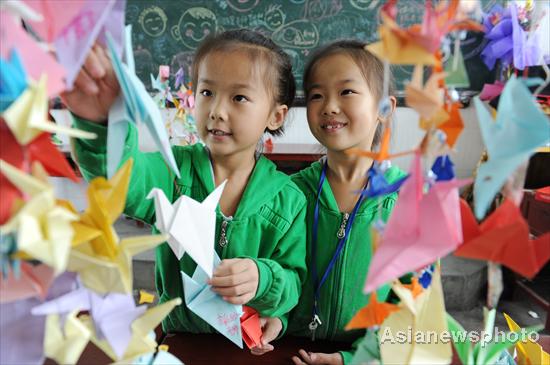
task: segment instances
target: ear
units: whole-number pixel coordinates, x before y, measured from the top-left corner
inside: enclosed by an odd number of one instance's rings
[[[395,112],[396,108],[397,101],[395,97],[393,96],[389,96],[388,98],[390,102],[390,105],[391,111],[388,117],[385,118],[378,116],[378,121],[382,123],[385,126],[390,122],[391,118]]]
[[[275,105],[268,122],[267,127],[269,130],[274,131],[280,128],[283,124],[288,112],[289,107],[285,104]]]

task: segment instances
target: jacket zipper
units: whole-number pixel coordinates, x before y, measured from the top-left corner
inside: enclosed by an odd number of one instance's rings
[[[348,214],[350,213],[344,213],[340,227],[337,233],[337,238],[340,239],[344,238],[347,224],[350,215]]]
[[[230,221],[231,220],[224,217],[222,217],[222,220],[220,233],[219,244],[222,248],[226,247],[228,243],[227,234],[227,229]]]

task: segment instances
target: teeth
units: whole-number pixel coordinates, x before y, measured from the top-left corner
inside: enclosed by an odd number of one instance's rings
[[[222,131],[218,130],[212,130],[211,133],[217,136],[229,135],[228,134],[230,133],[226,133]]]
[[[325,129],[329,129],[330,130],[339,128],[343,126],[345,124],[340,123],[338,124],[333,124],[324,126]]]

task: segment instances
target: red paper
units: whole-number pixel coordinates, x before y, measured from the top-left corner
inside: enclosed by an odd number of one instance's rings
[[[241,322],[242,334],[243,339],[248,348],[252,348],[254,347],[261,346],[262,328],[261,330],[260,320],[259,316],[256,310],[250,307],[243,306],[243,314],[240,319]]]

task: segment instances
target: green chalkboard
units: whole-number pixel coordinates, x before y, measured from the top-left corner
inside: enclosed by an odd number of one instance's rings
[[[133,43],[137,74],[147,87],[150,87],[149,73],[157,74],[159,65],[170,65],[172,75],[182,66],[188,76],[194,52],[202,40],[210,33],[237,28],[247,28],[256,30],[271,38],[291,56],[299,89],[301,89],[302,72],[308,56],[312,50],[322,45],[338,39],[354,38],[370,42],[378,40],[379,9],[386,0],[176,0],[127,0],[126,23],[133,25]],[[492,74],[480,60],[479,55],[483,47],[483,35],[469,34],[467,39],[462,42],[462,49],[468,74],[476,76],[471,78],[471,89],[480,90],[483,84],[491,78]],[[399,4],[398,21],[402,26],[421,22],[424,8],[424,0],[403,0]],[[404,83],[411,78],[412,67],[395,66],[393,70],[395,75],[397,90],[403,90]],[[499,0],[483,0],[483,9],[487,10]]]

